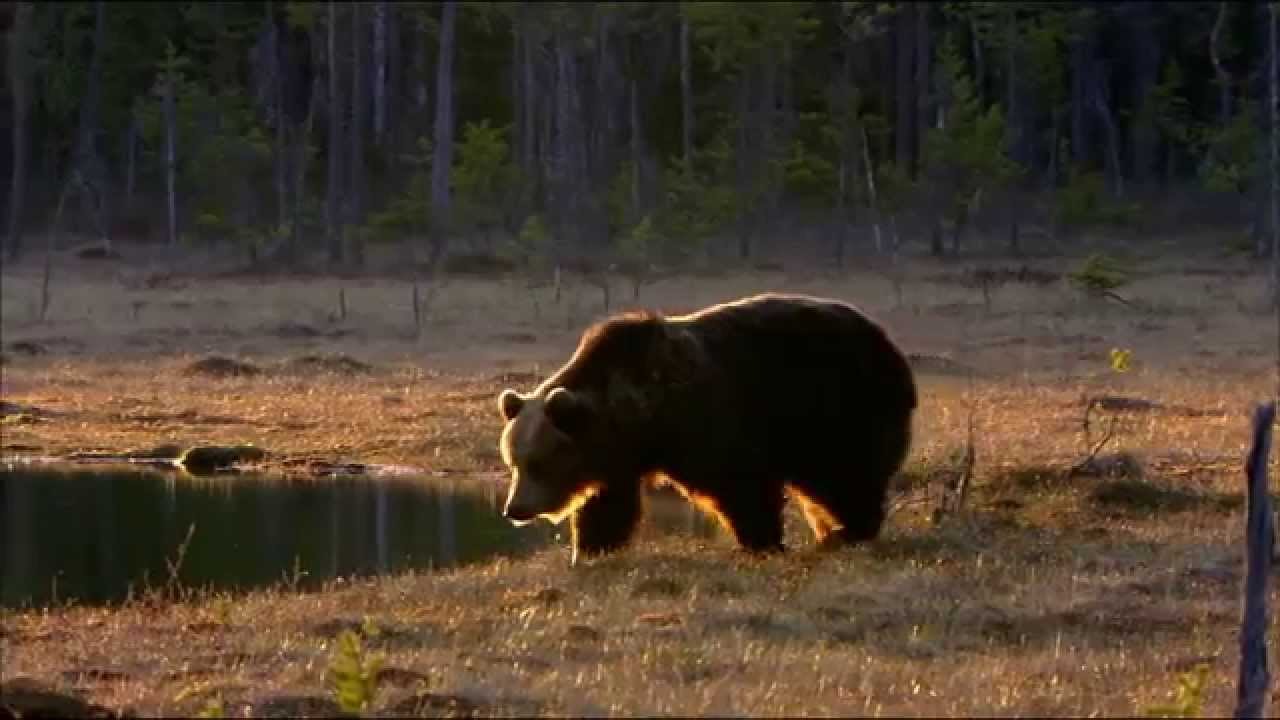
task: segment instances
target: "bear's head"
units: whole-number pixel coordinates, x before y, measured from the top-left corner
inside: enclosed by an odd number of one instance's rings
[[[591,441],[598,423],[595,405],[586,394],[558,386],[544,395],[537,393],[523,395],[507,388],[499,395],[499,406],[506,423],[501,436],[500,451],[512,474],[510,487],[503,513],[514,524],[523,525],[541,517],[557,524],[584,503],[598,487],[600,467],[597,457],[597,444]]]

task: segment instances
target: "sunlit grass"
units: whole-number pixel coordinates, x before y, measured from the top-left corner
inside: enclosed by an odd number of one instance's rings
[[[365,693],[374,714],[579,715],[1132,715],[1174,701],[1179,677],[1207,665],[1201,701],[1207,715],[1228,713],[1234,700],[1244,453],[1250,405],[1274,393],[1268,354],[1274,342],[1240,306],[1262,293],[1263,277],[1212,278],[1154,271],[1126,289],[1147,312],[1091,304],[1062,288],[1000,288],[987,312],[976,294],[937,278],[946,267],[923,267],[906,283],[907,308],[893,310],[891,287],[873,274],[839,277],[772,274],[666,280],[646,288],[646,301],[675,311],[770,288],[850,298],[882,318],[911,352],[942,355],[980,372],[923,372],[915,444],[901,485],[914,501],[900,503],[882,540],[864,547],[819,553],[796,511],[788,510],[786,557],[746,558],[723,536],[648,533],[629,551],[571,569],[563,546],[457,570],[330,583],[320,591],[300,593],[285,585],[244,594],[192,593],[179,602],[149,594],[117,608],[70,607],[7,613],[3,618],[4,678],[27,676],[146,714],[290,714],[335,707],[328,672],[344,632],[375,626],[362,648],[384,660]],[[498,477],[496,393],[509,382],[525,387],[566,357],[582,324],[599,312],[597,295],[582,291],[577,317],[543,299],[537,318],[521,284],[459,280],[440,293],[421,339],[406,339],[408,285],[346,283],[350,314],[341,337],[290,339],[272,329],[287,321],[325,329],[338,281],[195,281],[185,290],[143,293],[87,273],[56,292],[51,324],[38,326],[24,315],[34,276],[6,270],[2,291],[3,400],[55,412],[3,426],[5,453],[48,454],[248,442],[268,450],[281,470],[309,459],[416,466],[492,486]],[[1094,437],[1115,416],[1115,432],[1101,452],[1133,458],[1122,477],[1066,476],[1090,450],[1082,425],[1087,396],[1144,397],[1163,408],[1095,416]],[[975,415],[976,476],[965,512],[930,523],[936,481],[965,445],[968,413]],[[216,351],[262,368],[257,376],[210,379],[186,374],[190,363]],[[372,366],[370,373],[332,374],[288,363],[302,355],[340,352]],[[48,344],[50,354],[28,357],[8,347],[21,340]],[[1128,372],[1111,370],[1110,348],[1131,350]],[[129,303],[144,295],[150,304],[132,321]]]

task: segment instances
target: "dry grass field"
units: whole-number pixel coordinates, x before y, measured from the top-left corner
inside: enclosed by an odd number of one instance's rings
[[[1135,255],[1136,278],[1122,293],[1131,305],[1086,297],[1064,281],[1006,284],[985,296],[960,280],[975,263],[909,262],[899,304],[893,285],[877,272],[773,270],[669,278],[644,288],[643,305],[678,311],[767,289],[829,295],[852,301],[883,321],[917,361],[922,398],[913,450],[885,536],[866,547],[819,553],[796,511],[788,510],[788,555],[757,560],[738,553],[727,539],[651,534],[627,553],[570,569],[563,547],[445,572],[336,583],[312,594],[280,588],[234,596],[199,594],[177,600],[145,598],[117,608],[76,607],[10,612],[3,619],[3,679],[23,677],[142,715],[189,714],[216,707],[229,716],[333,714],[331,663],[341,629],[378,629],[365,643],[385,658],[367,711],[379,715],[885,715],[1132,715],[1169,700],[1181,674],[1205,664],[1204,714],[1229,714],[1234,700],[1244,515],[1242,472],[1251,406],[1275,395],[1275,323],[1265,308],[1266,279],[1259,266],[1209,253]],[[583,325],[603,312],[598,289],[570,283],[561,302],[517,279],[451,277],[438,288],[414,333],[410,284],[402,279],[165,274],[68,259],[56,265],[48,317],[39,322],[39,265],[5,268],[0,303],[4,455],[45,457],[203,444],[252,443],[267,450],[270,469],[300,473],[321,463],[390,464],[494,483],[499,479],[497,392],[508,384],[524,389],[568,356]],[[965,511],[934,523],[929,515],[967,437],[971,417],[976,464]],[[1090,451],[1082,426],[1086,400],[1110,396],[1093,418],[1092,440],[1113,429],[1093,472],[1066,476]],[[213,353],[251,365],[254,374],[222,377],[192,371]],[[982,262],[988,266],[1070,270],[1080,258]],[[1112,371],[1111,348],[1133,352],[1129,372]],[[632,304],[625,284],[617,282],[613,310]]]

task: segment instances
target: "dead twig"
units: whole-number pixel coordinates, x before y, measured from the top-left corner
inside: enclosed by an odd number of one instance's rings
[[[1092,430],[1091,418],[1093,410],[1100,406],[1100,398],[1092,398],[1087,402],[1082,422],[1082,428],[1086,450],[1086,457],[1072,466],[1065,473],[1066,478],[1074,477],[1091,467],[1102,450],[1115,436],[1119,418],[1113,415],[1110,419],[1102,436],[1096,443],[1091,440]]]

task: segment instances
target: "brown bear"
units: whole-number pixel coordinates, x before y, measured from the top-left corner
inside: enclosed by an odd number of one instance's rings
[[[543,517],[557,524],[571,515],[573,558],[616,550],[628,542],[641,516],[643,484],[650,479],[667,482],[718,518],[746,551],[783,551],[783,509],[787,493],[797,497],[818,541],[857,542],[876,538],[884,520],[886,487],[909,451],[916,389],[910,363],[883,329],[853,306],[835,300],[770,293],[715,305],[682,317],[635,311],[611,317],[587,329],[570,361],[530,393],[503,390],[498,401],[506,423],[500,439],[501,456],[513,474],[503,515],[519,526]]]

